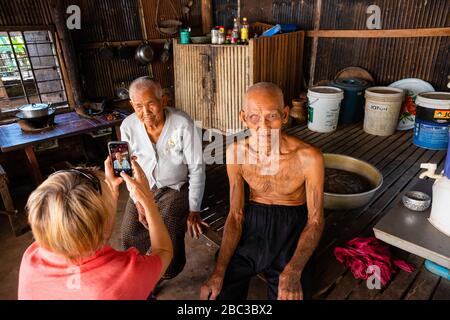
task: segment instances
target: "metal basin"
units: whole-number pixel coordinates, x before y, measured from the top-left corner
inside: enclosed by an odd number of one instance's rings
[[[371,190],[362,193],[346,194],[340,194],[325,192],[324,195],[324,209],[345,210],[358,208],[367,204],[372,199],[376,192],[381,186],[383,183],[383,177],[380,171],[372,165],[364,161],[348,156],[337,154],[324,154],[325,167],[328,168],[344,170],[350,172],[355,173],[368,179],[373,187]]]

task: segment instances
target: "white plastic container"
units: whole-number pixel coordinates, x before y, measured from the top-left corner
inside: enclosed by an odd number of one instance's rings
[[[387,136],[394,134],[396,130],[399,118],[402,103],[404,96],[404,91],[400,89],[388,87],[373,87],[366,89],[365,94],[366,101],[365,106],[364,127],[364,131],[372,135]]]
[[[430,216],[429,220],[432,225],[440,231],[450,237],[450,179],[445,176],[443,176],[436,181],[433,186],[433,194],[432,207]]]
[[[312,131],[323,133],[327,133],[335,131],[337,127],[341,102],[344,97],[344,93],[342,89],[326,86],[317,86],[309,89],[307,94],[308,100],[308,129]]]
[[[440,231],[450,237],[450,137],[449,139],[449,143],[443,176],[436,180],[433,186],[433,196],[431,213],[429,219],[430,223]]]

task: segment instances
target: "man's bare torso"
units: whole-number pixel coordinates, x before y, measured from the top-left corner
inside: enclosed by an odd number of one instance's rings
[[[309,154],[313,147],[292,136],[282,133],[280,134],[280,152],[278,166],[268,162],[264,163],[250,164],[246,163],[239,165],[243,179],[247,182],[250,188],[250,200],[259,203],[285,205],[292,206],[301,205],[306,202],[306,193],[304,173],[302,169],[310,161]],[[244,146],[246,152],[253,153],[247,140]],[[270,173],[270,167],[275,169]]]

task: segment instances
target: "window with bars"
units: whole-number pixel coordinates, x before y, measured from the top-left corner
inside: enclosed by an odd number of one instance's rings
[[[67,106],[67,96],[61,71],[60,66],[53,39],[53,33],[49,30],[35,30],[31,31],[0,31],[0,118],[5,118],[14,115],[18,110],[17,108],[25,104],[32,103],[51,103],[62,107]]]

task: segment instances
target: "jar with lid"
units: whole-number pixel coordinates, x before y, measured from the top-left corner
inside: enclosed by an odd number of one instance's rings
[[[219,29],[218,44],[224,44],[225,42],[225,28],[224,26],[220,26]]]
[[[218,44],[219,38],[219,31],[218,27],[216,27],[211,30],[211,43],[214,44]]]

